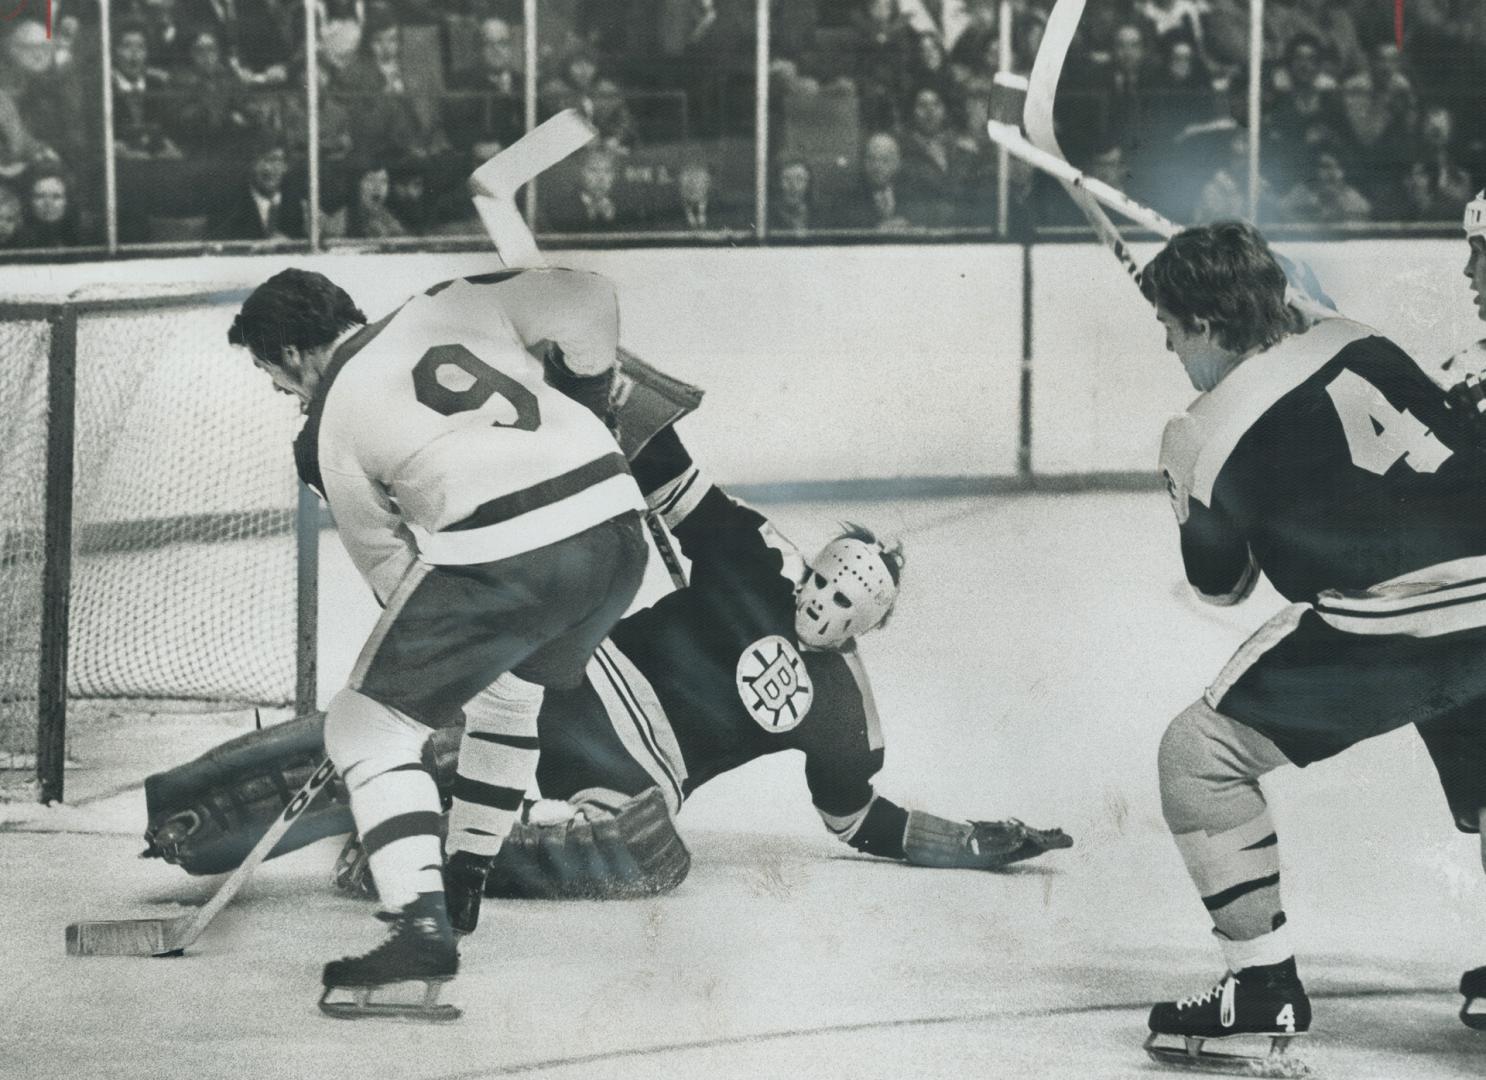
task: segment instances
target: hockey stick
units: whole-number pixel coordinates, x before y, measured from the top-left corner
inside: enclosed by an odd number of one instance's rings
[[[579,111],[570,108],[559,112],[478,168],[468,180],[472,198],[489,238],[507,267],[537,267],[547,265],[531,230],[513,199],[518,189],[534,177],[574,153],[597,135],[597,131]],[[662,561],[677,589],[688,585],[679,560],[662,523],[648,510],[643,516]]]
[[[1042,150],[1066,160],[1055,134],[1053,118],[1055,95],[1070,46],[1085,7],[1086,0],[1057,0],[1051,12],[1027,83],[1023,114],[1023,126],[1030,144]],[[1139,287],[1141,278],[1140,267],[1126,247],[1116,227],[1100,205],[1087,193],[1068,181],[1062,181],[1062,185],[1094,229],[1097,236],[1115,255]]]
[[[327,757],[305,784],[290,800],[282,812],[240,864],[219,887],[214,895],[196,912],[171,918],[87,921],[73,923],[66,928],[66,952],[73,956],[177,956],[197,940],[212,920],[232,899],[335,774],[333,763]]]

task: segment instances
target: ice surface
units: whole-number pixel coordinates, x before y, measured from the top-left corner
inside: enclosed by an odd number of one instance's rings
[[[329,1021],[315,1009],[321,963],[379,940],[369,905],[337,896],[327,883],[337,841],[324,841],[266,866],[183,959],[66,958],[62,927],[78,919],[174,914],[208,896],[216,883],[138,858],[144,801],[106,754],[68,773],[77,805],[44,812],[12,806],[0,842],[6,933],[1,937],[0,1076],[17,1080],[273,1080],[479,1080],[483,1078],[878,1077],[1118,1078],[1160,1075],[1140,1051],[1148,1003],[1206,988],[1222,971],[1207,921],[1159,815],[1153,758],[1165,721],[1196,697],[1238,644],[1281,602],[1267,591],[1237,609],[1207,609],[1186,597],[1165,496],[1087,494],[767,508],[797,542],[820,543],[843,517],[904,535],[909,559],[902,603],[890,626],[863,646],[888,739],[883,792],[941,814],[1006,817],[1066,827],[1078,845],[1003,874],[918,870],[856,856],[827,836],[810,806],[797,756],[779,755],[719,779],[696,795],[679,820],[695,856],[691,876],[673,896],[631,903],[493,903],[463,951],[463,973],[445,995],[466,1017],[445,1027]],[[1425,751],[1409,730],[1268,782],[1282,844],[1286,905],[1317,1020],[1303,1053],[1324,1079],[1479,1077],[1486,1073],[1486,1040],[1456,1020],[1460,970],[1486,962],[1486,891],[1474,840],[1454,832]],[[376,611],[327,537],[321,655],[327,695],[344,676]],[[132,737],[133,781],[252,726],[244,715],[208,718],[187,738],[180,717]]]

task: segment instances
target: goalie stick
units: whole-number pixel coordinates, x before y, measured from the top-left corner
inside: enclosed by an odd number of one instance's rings
[[[69,956],[177,956],[198,939],[212,920],[243,887],[256,869],[335,774],[333,763],[327,757],[288,803],[282,812],[244,859],[203,906],[194,913],[168,918],[86,921],[71,924],[66,929],[66,951]]]
[[[546,262],[514,198],[522,184],[581,149],[597,135],[597,130],[578,110],[570,108],[557,113],[475,170],[468,182],[472,198],[483,225],[503,263],[509,268],[545,266]],[[685,588],[687,583],[681,564],[663,524],[652,512],[642,514],[655,546],[676,588]]]

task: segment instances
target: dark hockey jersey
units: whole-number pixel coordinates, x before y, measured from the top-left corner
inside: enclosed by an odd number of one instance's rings
[[[1471,602],[1486,580],[1486,460],[1474,424],[1450,406],[1446,393],[1394,344],[1355,322],[1332,318],[1245,361],[1168,425],[1162,445],[1162,467],[1179,521],[1187,579],[1206,599],[1229,604],[1245,597],[1261,570],[1290,601],[1313,603],[1326,620],[1351,632],[1429,635],[1486,624],[1486,604]]]
[[[804,752],[806,778],[813,802],[834,832],[852,831],[874,797],[871,779],[883,763],[883,749],[876,709],[857,652],[817,652],[799,648],[794,633],[794,591],[806,565],[801,555],[761,514],[729,497],[701,476],[672,428],[656,436],[634,462],[635,475],[652,506],[662,515],[691,563],[690,585],[621,620],[589,672],[602,694],[621,684],[627,696],[653,697],[667,729],[653,739],[673,746],[674,783],[684,795],[719,774],[766,754],[793,749]],[[595,665],[605,667],[604,678],[593,677]]]

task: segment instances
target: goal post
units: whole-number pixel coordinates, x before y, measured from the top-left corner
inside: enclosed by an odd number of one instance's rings
[[[266,380],[226,341],[227,326],[246,292],[232,289],[130,286],[78,292],[62,299],[0,301],[0,580],[0,744],[9,765],[33,763],[42,802],[61,800],[68,743],[68,704],[82,699],[124,699],[141,702],[251,703],[314,710],[319,502],[295,476],[291,443],[299,422],[297,402],[270,393]]]

